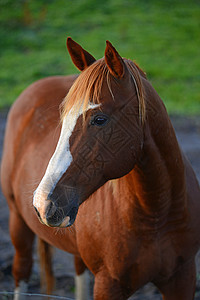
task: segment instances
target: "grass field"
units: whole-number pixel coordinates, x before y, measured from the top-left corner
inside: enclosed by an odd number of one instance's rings
[[[71,36],[98,59],[104,55],[105,43],[106,38],[111,41],[123,57],[134,59],[147,73],[149,79],[160,95],[170,113],[193,114],[200,114],[200,54],[199,50],[200,42],[200,2],[196,0],[167,0],[163,1],[153,0],[103,0],[99,1],[89,0],[59,0],[55,1],[51,0],[20,0],[16,1],[10,0],[0,0],[0,107],[9,106],[16,98],[22,90],[35,80],[48,76],[59,74],[69,74],[77,72],[70,59],[65,46],[67,36]]]

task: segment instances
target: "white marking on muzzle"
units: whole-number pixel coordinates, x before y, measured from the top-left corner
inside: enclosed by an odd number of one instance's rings
[[[78,119],[80,115],[84,113],[82,106],[81,108],[77,113],[72,108],[67,115],[63,120],[62,128],[57,146],[53,155],[50,160],[45,173],[41,181],[34,194],[33,201],[33,205],[37,208],[40,213],[40,207],[44,206],[44,201],[48,195],[55,187],[58,182],[62,176],[68,169],[73,159],[70,150],[70,146],[69,141]],[[90,104],[86,110],[93,109],[100,106],[100,104]]]

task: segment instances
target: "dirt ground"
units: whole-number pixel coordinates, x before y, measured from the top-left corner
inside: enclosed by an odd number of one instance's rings
[[[10,240],[8,229],[8,208],[0,188],[0,211],[1,215],[0,220],[0,299],[12,299],[12,296],[7,294],[6,292],[12,292],[14,288],[14,283],[11,272],[12,258],[13,258],[14,250]],[[179,142],[193,166],[200,183],[200,117],[186,118],[174,116],[171,119],[176,131]],[[55,250],[54,261],[54,269],[56,277],[56,286],[55,295],[64,296],[68,299],[74,299],[74,282],[73,275],[74,277],[73,257],[70,255],[59,250]],[[142,300],[149,300],[151,299],[158,300],[162,298],[152,284],[148,284],[139,291],[132,297],[129,299]],[[30,281],[29,290],[30,293],[39,293],[40,291],[38,260],[35,248],[34,255],[34,259],[35,263]],[[7,111],[0,111],[0,160],[2,153],[2,147]],[[197,264],[197,282],[195,300],[200,300],[200,253],[199,253],[196,260]],[[27,298],[32,300],[47,299],[46,297],[36,296],[27,296]]]

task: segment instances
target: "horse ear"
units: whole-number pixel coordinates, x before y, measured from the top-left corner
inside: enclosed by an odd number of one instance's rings
[[[77,43],[69,37],[67,39],[67,47],[72,60],[76,67],[81,71],[83,71],[84,70],[94,62],[96,61],[94,57],[85,50]]]
[[[118,78],[122,78],[124,74],[124,65],[123,61],[121,57],[116,50],[109,41],[106,41],[105,57],[105,61],[109,69],[109,70],[114,77]]]

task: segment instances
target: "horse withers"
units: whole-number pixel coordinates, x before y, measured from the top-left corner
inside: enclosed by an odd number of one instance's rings
[[[199,185],[191,166],[179,146],[172,126],[162,101],[147,79],[145,74],[135,63],[121,57],[111,43],[107,41],[104,58],[97,60],[69,37],[67,47],[72,60],[81,73],[78,77],[52,77],[41,80],[28,87],[19,97],[10,110],[6,131],[1,170],[2,189],[10,207],[10,235],[16,251],[13,266],[13,273],[17,287],[28,280],[31,271],[32,259],[32,245],[35,234],[47,243],[74,254],[79,286],[87,268],[94,274],[94,300],[126,299],[146,283],[153,282],[161,292],[165,300],[186,300],[193,299],[195,290],[195,258],[200,242],[200,192]],[[84,295],[80,292],[77,299],[89,299],[89,295]],[[58,111],[61,104],[61,119]]]

